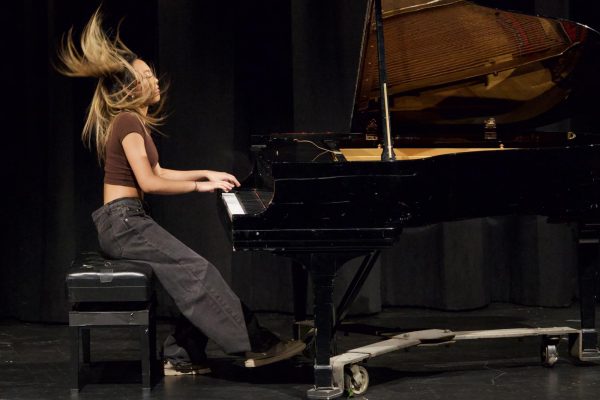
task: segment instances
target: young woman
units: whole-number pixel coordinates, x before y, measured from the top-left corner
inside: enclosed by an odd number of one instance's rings
[[[262,365],[299,354],[304,348],[304,342],[281,342],[274,334],[260,326],[253,315],[239,300],[214,266],[159,226],[148,214],[144,193],[171,195],[195,192],[229,191],[240,184],[230,173],[206,170],[179,171],[161,167],[151,132],[163,121],[159,114],[162,105],[159,81],[151,67],[126,47],[117,34],[115,39],[109,38],[103,30],[101,13],[97,9],[80,36],[81,49],[74,44],[72,29],[68,32],[57,54],[62,64],[57,68],[62,74],[73,77],[96,77],[98,81],[88,112],[82,135],[83,141],[89,146],[94,142],[100,162],[104,165],[104,205],[92,213],[102,251],[109,257],[139,260],[151,265],[161,284],[173,299],[183,317],[176,325],[175,332],[164,341],[165,374],[175,374],[208,371],[202,366],[206,358],[204,350],[208,337],[217,343],[227,354],[243,354],[256,359],[246,365]]]

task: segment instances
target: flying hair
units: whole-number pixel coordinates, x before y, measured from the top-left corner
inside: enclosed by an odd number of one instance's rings
[[[72,26],[63,37],[56,54],[61,64],[55,67],[58,72],[68,77],[87,78],[97,78],[98,82],[91,102],[88,108],[87,117],[82,133],[82,140],[87,147],[91,148],[94,142],[100,164],[105,158],[105,152],[111,125],[114,117],[124,110],[135,112],[145,126],[157,131],[156,126],[160,125],[164,118],[158,116],[164,104],[164,97],[161,93],[161,100],[157,107],[153,107],[153,111],[144,116],[138,110],[148,105],[154,94],[150,92],[144,93],[134,92],[139,83],[145,78],[133,68],[132,63],[139,57],[127,47],[121,39],[119,34],[120,22],[117,28],[114,40],[110,38],[102,28],[103,17],[99,7],[94,13],[82,31],[78,47],[75,40]]]
[[[118,28],[115,40],[111,40],[102,29],[102,13],[97,9],[83,30],[80,40],[80,51],[76,46],[73,37],[73,26],[63,38],[62,45],[58,52],[58,56],[63,65],[57,68],[60,73],[72,77],[93,77],[97,78],[109,76],[128,67],[133,75],[135,72],[129,63],[138,57],[120,40]]]

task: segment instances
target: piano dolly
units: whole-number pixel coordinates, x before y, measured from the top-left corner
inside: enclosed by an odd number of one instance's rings
[[[595,327],[595,285],[597,273],[597,267],[592,259],[583,256],[578,265],[581,313],[581,328],[562,327],[513,328],[489,330],[459,331],[455,332],[445,329],[432,329],[396,334],[384,334],[388,339],[365,346],[359,347],[331,357],[326,361],[335,333],[364,283],[380,253],[378,250],[361,255],[364,259],[343,297],[340,305],[334,307],[331,290],[336,271],[346,261],[358,255],[357,253],[323,253],[319,254],[299,253],[293,257],[297,263],[306,267],[312,277],[315,290],[315,321],[304,321],[296,322],[296,339],[301,339],[315,347],[314,368],[315,386],[307,391],[307,398],[312,399],[332,399],[342,396],[345,390],[351,395],[365,393],[369,384],[368,370],[361,363],[371,358],[395,351],[414,347],[450,345],[462,340],[493,339],[541,336],[540,353],[541,365],[551,367],[559,360],[557,347],[562,337],[566,336],[568,342],[569,356],[583,363],[600,362],[600,352],[597,345],[598,337]],[[592,251],[598,251],[600,232],[600,224],[590,222],[578,224],[580,253],[589,256],[583,250],[593,246]],[[295,288],[296,295],[306,292],[305,282],[301,282],[299,288]],[[306,304],[305,299],[296,300],[295,304]]]
[[[558,361],[557,346],[562,336],[567,336],[569,343],[569,354],[580,361],[585,362],[600,360],[598,353],[591,355],[582,351],[582,331],[568,327],[550,327],[546,328],[525,328],[467,331],[454,332],[449,330],[434,329],[410,332],[394,335],[388,339],[365,346],[349,350],[331,358],[331,363],[335,392],[341,395],[345,389],[350,395],[364,394],[368,388],[369,382],[369,377],[366,367],[360,363],[374,357],[395,351],[423,346],[447,346],[463,340],[510,338],[539,336],[542,338],[540,348],[540,355],[542,366],[551,367]],[[315,389],[310,389],[308,393],[308,398],[321,399],[329,399],[337,397],[332,389],[324,396]]]

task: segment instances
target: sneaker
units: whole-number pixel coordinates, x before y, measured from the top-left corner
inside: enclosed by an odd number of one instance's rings
[[[164,365],[164,375],[167,376],[195,375],[199,375],[211,373],[210,367],[203,365],[194,364],[187,362],[181,362],[173,363],[169,360],[165,360]]]
[[[259,367],[290,358],[301,353],[305,349],[306,345],[304,342],[291,340],[289,341],[280,341],[265,352],[245,352],[246,358],[244,365],[248,368]]]

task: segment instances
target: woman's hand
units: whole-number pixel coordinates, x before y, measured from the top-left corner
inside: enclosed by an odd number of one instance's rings
[[[195,191],[200,192],[213,192],[216,190],[222,190],[225,192],[229,192],[235,185],[225,180],[221,180],[219,181],[209,181],[195,182]]]
[[[207,170],[206,172],[205,170],[205,177],[208,181],[213,182],[217,182],[222,181],[227,182],[239,188],[240,184],[236,178],[232,175],[224,172],[214,171]]]

